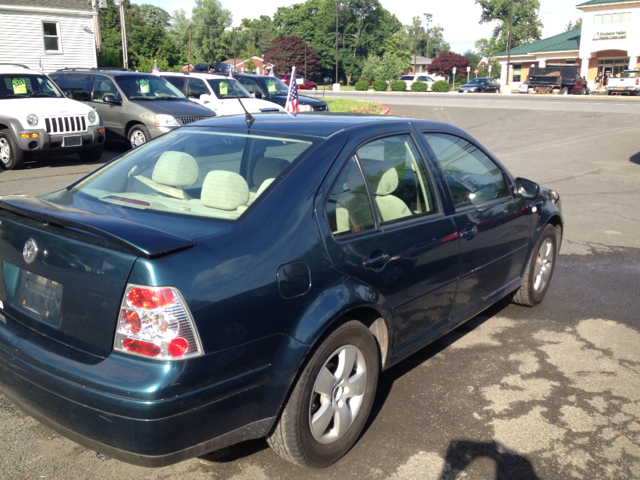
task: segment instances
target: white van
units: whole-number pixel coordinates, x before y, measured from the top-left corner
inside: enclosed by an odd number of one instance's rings
[[[181,91],[189,100],[213,110],[217,116],[244,114],[245,112],[242,106],[250,113],[274,112],[283,111],[282,107],[272,102],[254,98],[236,79],[217,74],[177,72],[161,72],[161,76]]]

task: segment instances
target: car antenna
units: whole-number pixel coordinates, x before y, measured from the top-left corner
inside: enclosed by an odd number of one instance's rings
[[[233,87],[233,83],[229,82],[229,84],[234,92],[235,95],[243,109],[245,113],[245,118],[248,128],[250,129],[255,120],[255,118],[247,111],[240,98],[234,86]],[[225,77],[225,78],[230,79],[229,78],[223,68],[222,72]]]

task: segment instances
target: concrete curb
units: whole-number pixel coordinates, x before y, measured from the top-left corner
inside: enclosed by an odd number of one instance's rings
[[[372,104],[380,106],[383,108],[382,113],[381,111],[380,115],[388,115],[389,111],[389,107],[388,107],[385,105],[379,103],[373,102],[371,102]]]

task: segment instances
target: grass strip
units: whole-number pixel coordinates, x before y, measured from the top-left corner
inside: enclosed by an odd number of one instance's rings
[[[383,109],[380,105],[377,105],[370,102],[347,99],[325,98],[331,112],[363,113],[376,114],[380,114]]]

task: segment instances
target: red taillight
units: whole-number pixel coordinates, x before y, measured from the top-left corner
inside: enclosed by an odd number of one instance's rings
[[[635,84],[638,85],[640,85],[640,78],[636,78]]]
[[[137,312],[133,310],[123,310],[123,314],[126,318],[126,322],[129,329],[132,333],[139,333],[141,328],[141,320]]]
[[[176,360],[195,357],[202,355],[203,351],[195,324],[179,291],[173,287],[152,287],[136,285],[128,285],[122,300],[120,316],[114,342],[114,349],[118,351],[151,357],[157,360]]]
[[[177,338],[170,341],[168,347],[168,353],[173,357],[178,357],[183,355],[187,351],[188,347],[188,342],[183,338]]]
[[[175,301],[173,293],[171,289],[167,288],[157,289],[159,288],[134,288],[129,291],[128,295],[130,306],[141,308],[150,309],[154,309],[173,304]]]
[[[123,345],[126,350],[136,353],[149,356],[156,357],[161,354],[161,348],[157,345],[139,340],[130,338],[125,338],[123,341]]]

